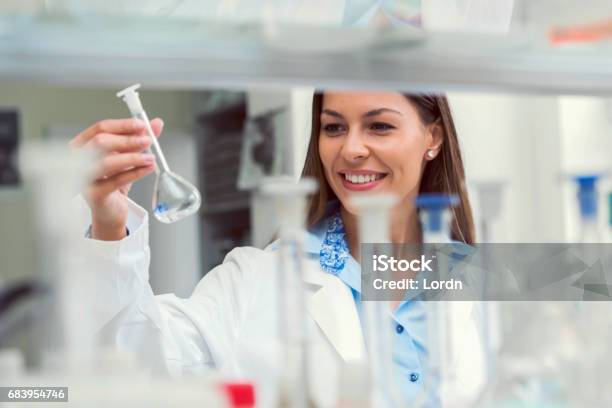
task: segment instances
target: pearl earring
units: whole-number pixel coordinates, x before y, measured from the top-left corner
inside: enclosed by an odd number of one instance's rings
[[[433,159],[435,156],[435,151],[433,149],[429,149],[427,152],[427,154],[428,158]]]

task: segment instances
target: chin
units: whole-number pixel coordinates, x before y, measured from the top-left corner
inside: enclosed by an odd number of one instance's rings
[[[350,204],[350,200],[348,197],[343,200],[340,200],[340,202],[345,211],[354,216],[358,216],[359,214],[358,210],[352,205]]]

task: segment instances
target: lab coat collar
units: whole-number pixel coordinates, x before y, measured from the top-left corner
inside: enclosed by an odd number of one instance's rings
[[[358,314],[350,288],[335,276],[322,271],[319,266],[318,261],[310,260],[303,279],[307,285],[313,284],[318,286],[307,299],[306,306],[310,315],[345,362],[360,360],[365,358],[365,346]]]
[[[317,258],[321,265],[321,269],[328,274],[335,275],[344,283],[357,293],[361,293],[361,268],[359,264],[350,254],[344,235],[345,233],[339,213],[340,204],[338,200],[332,200],[327,203],[325,212],[323,217],[319,222],[309,229],[305,247],[305,252],[313,258]]]
[[[307,299],[306,306],[310,315],[329,341],[345,362],[360,360],[365,358],[365,345],[358,313],[350,287],[345,284],[345,279],[322,270],[320,264],[321,247],[327,232],[329,217],[333,215],[339,205],[337,201],[333,201],[328,204],[325,216],[317,224],[310,228],[306,237],[304,250],[308,257],[304,277],[305,284],[318,286]],[[355,272],[360,270],[354,268],[359,265],[351,258],[352,262],[356,265],[349,264]],[[345,267],[343,272],[348,272],[349,267]],[[346,282],[352,287],[355,282]],[[360,277],[358,273],[355,275],[358,281]]]
[[[339,213],[339,204],[338,200],[332,200],[327,204],[324,216],[318,223],[309,229],[307,238],[305,241],[305,252],[310,256],[319,260],[322,270],[327,273],[338,276],[343,282],[352,288],[355,292],[360,293],[361,287],[360,265],[351,255],[348,248],[345,237],[345,233]]]
[[[306,239],[305,251],[308,255],[305,260],[303,275],[304,289],[306,296],[306,307],[308,312],[329,342],[345,362],[365,359],[365,345],[357,309],[350,288],[341,281],[338,277],[326,272],[321,269],[319,259],[319,249],[321,241],[311,228]],[[274,241],[265,250],[277,251],[279,242]],[[312,250],[317,244],[317,251]]]

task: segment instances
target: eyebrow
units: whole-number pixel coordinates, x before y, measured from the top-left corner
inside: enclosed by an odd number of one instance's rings
[[[379,115],[386,112],[394,113],[400,115],[402,115],[402,113],[396,110],[391,109],[387,108],[379,108],[381,109],[377,109],[369,111],[362,115],[363,118],[375,116]],[[328,109],[323,109],[322,113],[342,119],[344,119],[344,116],[338,112]]]

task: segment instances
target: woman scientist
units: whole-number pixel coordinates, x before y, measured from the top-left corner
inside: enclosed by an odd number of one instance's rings
[[[457,137],[447,100],[444,96],[418,94],[326,92],[314,95],[311,136],[303,173],[318,180],[321,189],[311,199],[308,212],[309,235],[306,245],[305,285],[308,313],[316,328],[311,341],[313,394],[324,407],[333,405],[337,395],[338,378],[344,363],[359,361],[366,355],[360,319],[360,272],[356,209],[350,204],[349,196],[363,191],[393,193],[401,199],[392,212],[391,240],[400,243],[421,243],[421,232],[414,200],[420,192],[441,192],[457,194],[460,200],[452,220],[452,238],[469,245],[475,241],[470,205],[463,185],[464,171]],[[94,146],[106,152],[96,164],[96,179],[89,187],[81,204],[84,215],[84,230],[91,227],[83,266],[94,270],[98,295],[96,321],[102,337],[117,347],[135,352],[150,368],[175,375],[198,374],[214,368],[225,374],[256,379],[263,402],[270,401],[278,367],[282,365],[277,356],[274,268],[274,244],[265,250],[250,247],[236,248],[227,255],[223,263],[204,276],[188,299],[182,299],[170,294],[154,296],[148,282],[149,253],[147,212],[126,197],[131,184],[154,170],[154,156],[140,153],[149,143],[142,124],[131,119],[102,121],[82,132],[70,142],[73,147]],[[423,303],[410,301],[395,304],[392,312],[395,362],[398,384],[408,400],[413,400],[423,385],[427,352]],[[467,353],[477,339],[475,329],[465,329],[465,352],[460,352],[456,367],[466,384],[478,382],[473,357]],[[163,122],[157,118],[151,123],[157,135],[161,133]]]

